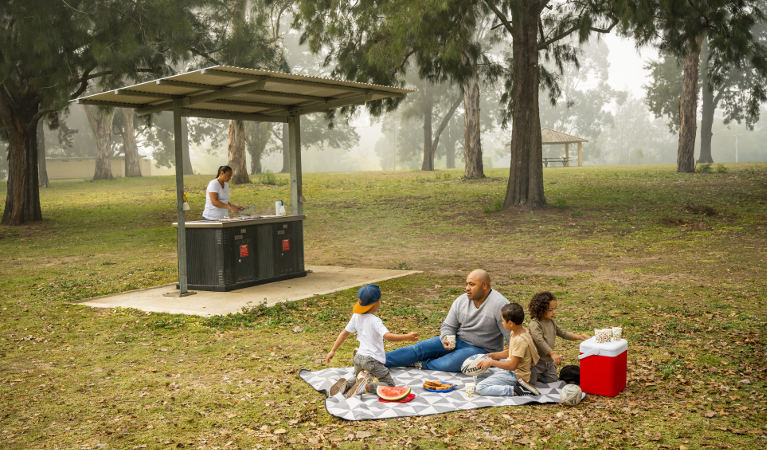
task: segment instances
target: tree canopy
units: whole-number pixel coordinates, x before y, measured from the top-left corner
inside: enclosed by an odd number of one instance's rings
[[[679,139],[677,155],[677,170],[681,172],[694,172],[694,145],[696,134],[697,99],[700,55],[704,39],[708,40],[711,68],[709,80],[712,86],[721,86],[725,77],[723,73],[732,68],[750,67],[759,74],[767,74],[767,56],[764,40],[755,35],[756,27],[765,22],[765,2],[761,0],[690,0],[683,2],[660,0],[642,0],[634,2],[617,2],[616,9],[630,34],[636,38],[638,45],[653,43],[663,51],[673,55],[683,61],[683,74],[679,105]],[[757,101],[746,108],[758,109],[759,99],[765,97],[763,85],[752,87],[750,96]]]
[[[222,2],[218,0],[191,0],[181,3],[158,0],[139,0],[128,2],[106,2],[95,0],[9,0],[0,3],[0,124],[8,141],[9,165],[8,187],[2,224],[20,224],[41,219],[37,173],[36,125],[41,117],[57,113],[66,107],[68,101],[84,93],[92,80],[100,79],[103,86],[113,86],[127,79],[137,79],[146,74],[158,75],[168,73],[172,65],[194,54],[209,54],[215,50],[216,13]]]

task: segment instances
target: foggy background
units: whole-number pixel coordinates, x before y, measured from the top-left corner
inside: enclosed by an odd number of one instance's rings
[[[582,47],[581,66],[567,68],[561,78],[562,94],[555,105],[550,104],[547,93],[540,92],[541,126],[588,139],[583,145],[583,165],[676,163],[678,134],[669,130],[666,118],[655,118],[646,102],[646,87],[651,81],[651,72],[644,66],[659,58],[655,48],[635,49],[633,41],[613,35],[594,36]],[[407,96],[396,111],[372,119],[362,107],[348,120],[337,115],[330,130],[324,114],[302,116],[302,164],[304,172],[378,170],[419,170],[423,156],[423,119],[417,109],[421,93],[430,88],[437,99],[433,126],[435,131],[449,105],[461,95],[457,86],[433,85],[411,76],[406,87],[417,91]],[[767,141],[767,131],[760,120],[751,131],[738,123],[723,124],[721,112],[717,110],[713,127],[712,155],[715,162],[767,161],[767,153],[763,143]],[[509,167],[511,126],[502,129],[499,103],[503,86],[482,84],[481,89],[482,152],[485,168]],[[56,130],[44,129],[47,159],[97,156],[96,144],[82,105],[73,104],[62,118],[63,126]],[[218,166],[227,163],[227,120],[188,119],[190,135],[190,155],[194,173],[213,174]],[[171,113],[151,117],[151,126],[144,118],[135,121],[140,155],[153,160],[152,175],[173,174]],[[435,158],[435,168],[463,167],[463,105],[462,101],[440,136]],[[284,35],[283,42],[293,74],[328,76],[329,69],[321,67],[322,55],[312,55],[306,46],[298,45],[298,31],[290,30]],[[283,171],[281,124],[274,124],[265,130],[270,137],[263,154],[260,168],[251,167],[251,154],[247,155],[250,173]],[[559,157],[565,154],[562,145],[543,145],[543,157]],[[0,143],[0,177],[7,178],[7,149]],[[119,134],[113,136],[113,157],[121,156],[121,144]],[[570,158],[576,157],[575,145],[570,147]],[[699,152],[700,131],[696,143],[696,159]],[[455,155],[451,165],[449,154]],[[190,70],[182,67],[179,72]]]

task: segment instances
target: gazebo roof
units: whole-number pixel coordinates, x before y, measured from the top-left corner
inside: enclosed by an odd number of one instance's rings
[[[413,90],[370,84],[228,66],[218,65],[83,97],[76,99],[79,104],[133,108],[140,114],[148,114],[169,110],[176,110],[183,116],[280,122],[286,122],[289,115],[323,112],[336,108],[361,104],[390,97],[402,97]]]
[[[588,140],[550,129],[546,128],[541,128],[542,143],[543,145],[552,144],[564,144],[573,143],[588,142]]]

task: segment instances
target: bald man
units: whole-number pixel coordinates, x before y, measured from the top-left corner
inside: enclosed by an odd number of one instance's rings
[[[510,335],[504,327],[501,316],[501,308],[509,302],[502,294],[492,289],[489,275],[485,270],[476,269],[467,276],[465,292],[454,301],[441,327],[439,336],[386,353],[386,367],[410,366],[420,364],[423,369],[459,372],[464,360],[473,354],[497,352],[503,350],[505,341]],[[456,346],[452,349],[446,339],[447,335],[456,335]]]

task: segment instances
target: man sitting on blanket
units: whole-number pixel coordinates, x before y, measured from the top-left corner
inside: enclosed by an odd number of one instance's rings
[[[386,367],[419,366],[424,369],[454,372],[460,372],[461,366],[465,359],[474,354],[498,352],[504,349],[504,340],[508,340],[509,332],[504,328],[501,316],[501,309],[509,302],[504,296],[491,288],[489,275],[485,270],[477,269],[467,275],[465,293],[454,301],[440,330],[440,336],[386,353]],[[450,334],[456,337],[454,347],[446,339]]]

